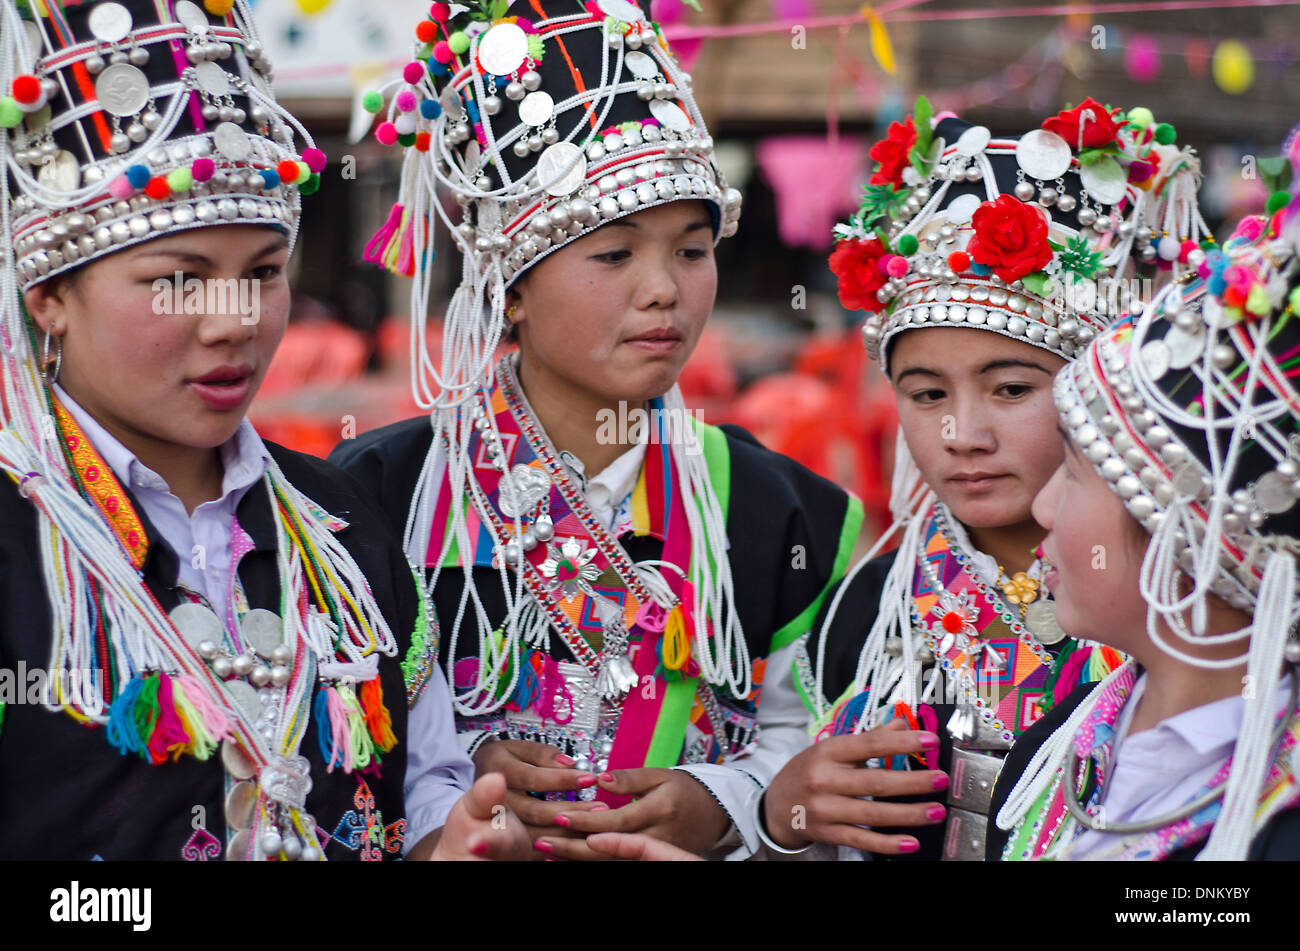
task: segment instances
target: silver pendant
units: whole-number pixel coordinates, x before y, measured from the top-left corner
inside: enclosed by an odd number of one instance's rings
[[[1114,205],[1123,199],[1127,188],[1127,173],[1112,157],[1106,156],[1097,161],[1081,166],[1080,177],[1084,187],[1092,198],[1101,204]]]
[[[59,191],[68,192],[77,190],[81,183],[81,168],[75,156],[66,150],[59,150],[53,158],[42,165],[37,174],[37,179],[43,186]]]
[[[554,102],[550,94],[543,91],[536,91],[528,94],[519,104],[518,111],[520,120],[528,126],[541,126],[550,121],[554,114]]]
[[[1279,514],[1287,511],[1295,505],[1296,496],[1291,487],[1291,481],[1276,471],[1270,471],[1261,477],[1253,489],[1255,500],[1261,510],[1268,514]]]
[[[628,0],[597,0],[597,5],[606,15],[622,22],[633,23],[639,22],[645,19],[644,15],[640,7]]]
[[[551,489],[551,480],[542,469],[523,464],[518,464],[507,474],[503,475],[498,485],[498,506],[503,515],[512,519],[523,516],[548,497]]]
[[[537,180],[551,196],[560,197],[570,194],[580,188],[585,181],[587,168],[587,161],[582,149],[571,142],[556,142],[540,154],[536,167]]]
[[[940,640],[937,651],[938,656],[946,656],[955,644],[955,636],[951,633],[946,633]]]
[[[1170,366],[1175,369],[1184,369],[1191,366],[1203,355],[1204,345],[1204,332],[1190,334],[1178,327],[1174,327],[1164,336],[1164,341],[1170,352]]]
[[[223,97],[229,94],[231,89],[229,73],[215,62],[203,62],[194,67],[196,80],[200,88],[211,95],[218,97]]]
[[[618,652],[607,658],[600,669],[596,682],[597,690],[604,699],[613,701],[624,695],[638,683],[638,677],[626,654]]]
[[[198,33],[205,33],[209,30],[210,24],[203,10],[191,0],[179,0],[174,7],[174,15],[176,20],[192,31]]]
[[[985,126],[972,126],[964,131],[956,141],[955,148],[958,154],[967,157],[973,157],[983,152],[991,140],[991,131]]]
[[[477,53],[479,62],[485,72],[499,76],[511,75],[522,66],[527,56],[528,50],[527,34],[515,23],[499,23],[484,33],[479,42]]]
[[[243,780],[234,785],[226,797],[223,810],[228,826],[238,830],[246,830],[251,828],[258,797],[258,787],[253,781]]]
[[[231,680],[223,684],[233,704],[244,716],[250,724],[257,723],[261,713],[261,704],[256,689],[243,680]]]
[[[283,623],[280,617],[273,612],[263,609],[253,609],[246,613],[241,620],[241,636],[245,646],[249,647],[262,657],[269,658],[276,647],[283,643]]]
[[[463,100],[452,86],[448,84],[439,96],[439,103],[450,120],[456,121],[467,115]]]
[[[148,103],[150,91],[148,80],[140,69],[128,63],[119,63],[107,67],[95,80],[96,97],[104,110],[118,117],[132,116],[141,111]]]
[[[247,133],[238,126],[230,122],[224,122],[217,126],[213,134],[214,145],[221,154],[232,161],[242,161],[248,158],[251,152],[251,144]]]
[[[133,26],[133,19],[128,9],[115,1],[96,5],[89,16],[88,23],[91,32],[98,40],[108,43],[116,43],[128,36]]]
[[[654,117],[663,127],[680,132],[690,129],[692,125],[687,115],[674,101],[666,100],[654,100],[649,103],[650,111]]]
[[[1036,129],[1022,136],[1016,147],[1016,156],[1019,167],[1030,177],[1041,180],[1053,180],[1064,175],[1069,170],[1072,158],[1072,152],[1069,144],[1059,135],[1044,129]]]
[[[638,79],[649,80],[656,78],[660,72],[658,66],[648,54],[638,51],[627,52],[624,58],[624,66]]]
[[[251,838],[249,830],[241,830],[232,837],[228,845],[226,857],[228,861],[246,861],[252,858],[251,851]]]
[[[1049,599],[1040,599],[1029,605],[1026,613],[1025,624],[1033,636],[1043,645],[1051,646],[1062,642],[1067,636],[1058,623],[1056,617],[1056,603]]]
[[[187,644],[197,650],[199,644],[208,641],[219,644],[224,640],[224,628],[219,618],[211,609],[201,604],[188,602],[177,606],[169,614],[170,620]]]
[[[953,225],[963,225],[970,221],[981,203],[980,199],[976,194],[969,194],[960,195],[953,199],[944,212],[947,219]]]
[[[968,703],[960,703],[949,720],[946,727],[954,742],[962,743],[971,739],[975,734],[975,722],[976,716],[975,707]]]
[[[221,744],[221,758],[223,766],[228,774],[238,780],[245,780],[253,778],[256,774],[256,767],[253,761],[234,738],[227,738]]]
[[[1171,350],[1164,340],[1150,340],[1142,346],[1140,352],[1140,358],[1145,368],[1153,380],[1158,380],[1165,376],[1170,368],[1172,361]]]

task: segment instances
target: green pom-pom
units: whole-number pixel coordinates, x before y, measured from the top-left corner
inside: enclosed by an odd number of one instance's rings
[[[22,122],[24,114],[12,97],[7,96],[0,100],[0,127],[7,128],[13,128]]]
[[[383,106],[383,97],[379,92],[371,90],[365,93],[362,99],[362,107],[368,112],[373,113],[378,113]]]
[[[918,248],[918,241],[915,235],[905,234],[898,239],[897,244],[897,249],[898,253],[905,256],[909,256],[915,253]]]
[[[460,55],[468,51],[470,44],[470,39],[464,32],[458,31],[450,35],[447,42],[453,53]]]
[[[305,161],[299,160],[296,163],[299,169],[299,173],[293,184],[300,185],[307,181],[313,173]]]
[[[1267,213],[1271,215],[1285,207],[1290,203],[1292,197],[1289,192],[1283,191],[1276,191],[1268,198],[1266,206]]]
[[[1176,131],[1174,126],[1168,123],[1160,123],[1155,130],[1154,136],[1156,141],[1160,144],[1165,145],[1169,145],[1175,142],[1176,138]]]
[[[1289,305],[1293,314],[1300,314],[1300,286],[1291,291],[1289,298]]]
[[[1212,238],[1207,238],[1201,241],[1200,246],[1202,250],[1211,251],[1217,247],[1217,242]]]
[[[183,193],[189,191],[193,185],[193,175],[189,168],[177,168],[168,173],[166,180],[168,185],[173,192]]]
[[[416,134],[415,132],[407,134],[399,134],[397,138],[398,144],[404,147],[409,147],[414,145],[416,140]]]
[[[1128,111],[1127,117],[1131,125],[1135,127],[1144,129],[1149,127],[1154,120],[1154,116],[1150,109],[1143,107],[1136,107]]]
[[[321,183],[320,175],[316,173],[312,173],[309,178],[298,186],[298,190],[301,195],[310,195],[318,191]]]

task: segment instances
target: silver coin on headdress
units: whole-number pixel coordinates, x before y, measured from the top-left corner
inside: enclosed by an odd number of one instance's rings
[[[1095,161],[1082,164],[1080,168],[1080,178],[1084,188],[1093,199],[1102,204],[1116,204],[1124,198],[1127,187],[1127,173],[1119,163],[1109,156],[1105,156]]]
[[[1163,339],[1169,351],[1169,365],[1175,369],[1184,369],[1192,365],[1203,355],[1205,338],[1203,332],[1189,333],[1176,326],[1171,328]]]
[[[58,191],[69,192],[77,190],[81,184],[81,167],[75,155],[65,150],[59,150],[52,159],[42,164],[37,174],[38,183],[46,187]]]
[[[587,161],[582,149],[570,142],[559,142],[548,147],[539,157],[536,167],[537,180],[550,195],[558,197],[570,194],[578,189],[584,183],[587,169]]]
[[[479,41],[477,53],[479,63],[485,72],[499,76],[511,75],[523,65],[528,53],[528,36],[516,23],[499,23],[485,32]]]
[[[1021,137],[1016,148],[1016,156],[1019,167],[1030,177],[1042,180],[1053,180],[1065,174],[1070,168],[1072,153],[1069,145],[1061,136],[1044,129],[1036,129]]]
[[[970,221],[981,203],[979,196],[969,193],[958,196],[952,200],[943,212],[948,221],[954,225],[961,225]]]
[[[88,22],[91,33],[100,41],[108,43],[117,43],[129,35],[133,25],[133,19],[128,9],[115,1],[97,4],[91,11]]]
[[[138,68],[128,63],[118,63],[107,66],[95,79],[95,93],[100,106],[110,114],[120,117],[132,116],[140,112],[148,102],[150,95],[150,86],[145,74]]]
[[[624,56],[624,65],[633,75],[640,79],[654,79],[659,73],[659,66],[649,55],[638,50],[629,52]]]
[[[554,115],[554,103],[552,97],[544,91],[537,91],[528,94],[519,104],[518,112],[520,120],[528,126],[541,126],[548,122]]]
[[[983,152],[991,140],[991,131],[985,126],[972,126],[964,131],[955,142],[955,148],[958,154],[967,157],[973,157]]]
[[[693,127],[689,118],[677,103],[667,100],[657,99],[650,101],[649,106],[650,111],[656,120],[664,127],[679,132],[684,131]]]
[[[239,126],[231,122],[223,122],[214,130],[213,141],[218,151],[225,157],[234,161],[242,161],[248,158],[251,151],[251,144],[247,133]]]
[[[1151,340],[1144,344],[1140,351],[1140,359],[1147,372],[1154,381],[1163,377],[1170,368],[1172,358],[1170,348],[1164,340]]]
[[[210,24],[203,10],[191,0],[179,0],[174,7],[174,13],[176,20],[191,30],[197,32],[205,32],[209,29]]]

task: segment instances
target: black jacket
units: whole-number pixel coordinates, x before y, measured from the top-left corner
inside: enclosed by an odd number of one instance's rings
[[[153,767],[135,755],[122,756],[108,742],[101,728],[88,729],[69,716],[26,701],[7,705],[0,731],[0,828],[0,859],[180,859],[206,841],[200,825],[225,846],[223,770],[217,754],[201,763],[188,755]],[[267,448],[291,483],[328,511],[350,523],[337,535],[364,573],[400,647],[397,658],[380,657],[381,684],[398,745],[383,757],[379,776],[326,772],[317,744],[315,719],[309,722],[300,752],[310,760],[313,785],[306,808],[330,838],[324,849],[330,860],[362,857],[361,829],[379,826],[382,858],[398,857],[405,824],[403,792],[407,708],[400,664],[417,617],[417,592],[401,549],[362,487],[327,462],[267,442]],[[46,668],[50,654],[50,612],[39,562],[36,512],[7,478],[0,487],[0,670]],[[236,511],[240,524],[255,542],[237,569],[251,606],[280,611],[274,514],[262,482],[248,490]],[[147,585],[165,611],[178,605],[177,556],[160,538],[140,506],[135,506],[151,542],[143,572]],[[364,779],[375,804],[367,811],[359,783]]]

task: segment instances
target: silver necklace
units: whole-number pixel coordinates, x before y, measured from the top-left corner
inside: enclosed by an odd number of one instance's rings
[[[1087,812],[1073,787],[1072,777],[1078,776],[1079,757],[1072,743],[1066,761],[1066,770],[1061,782],[1067,783],[1064,798],[1066,807],[1070,814],[1079,824],[1092,831],[1115,834],[1144,833],[1165,827],[1196,813],[1222,797],[1226,790],[1226,782],[1203,793],[1190,802],[1160,817],[1140,822],[1108,822]],[[1275,729],[1269,747],[1275,748],[1283,735],[1300,698],[1300,677],[1294,665],[1289,665],[1292,678],[1289,704]]]

